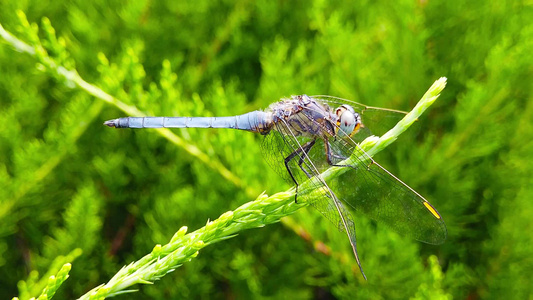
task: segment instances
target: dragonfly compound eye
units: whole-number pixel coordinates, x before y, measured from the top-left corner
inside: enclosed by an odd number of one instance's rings
[[[347,105],[342,105],[341,107],[337,108],[336,113],[338,117],[337,125],[338,127],[338,133],[341,137],[345,135],[350,136],[356,133],[359,129],[361,125],[361,119],[359,114],[355,112],[351,106]]]

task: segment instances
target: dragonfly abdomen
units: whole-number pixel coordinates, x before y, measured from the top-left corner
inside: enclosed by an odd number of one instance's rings
[[[103,123],[109,127],[122,128],[224,128],[245,130],[265,134],[272,128],[272,119],[271,114],[260,111],[255,111],[241,115],[225,117],[127,117],[110,120]]]

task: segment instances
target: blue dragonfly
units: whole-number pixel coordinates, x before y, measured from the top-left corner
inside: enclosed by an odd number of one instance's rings
[[[127,117],[105,121],[106,126],[118,128],[231,128],[259,133],[263,135],[262,152],[265,159],[280,175],[296,187],[296,201],[307,201],[348,236],[356,261],[363,276],[366,279],[357,251],[356,243],[355,226],[351,211],[361,212],[401,234],[429,244],[442,244],[446,238],[447,232],[445,224],[437,210],[421,195],[380,165],[361,148],[358,143],[370,134],[370,129],[379,135],[406,114],[400,111],[371,107],[344,99],[328,96],[314,96],[300,95],[288,98],[272,104],[265,111],[254,111],[241,115],[225,117]],[[326,180],[319,175],[330,167],[339,167],[348,168],[339,176]]]

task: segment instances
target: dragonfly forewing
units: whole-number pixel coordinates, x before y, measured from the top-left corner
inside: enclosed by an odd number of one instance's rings
[[[313,118],[314,108],[307,114],[305,112],[293,115],[290,124],[286,122],[278,122],[274,128],[275,133],[266,138],[263,149],[266,157],[280,174],[297,185],[297,196],[303,201],[309,202],[341,231],[345,231],[348,236],[358,263],[361,268],[356,248],[355,226],[350,211],[361,212],[371,218],[384,224],[399,233],[430,244],[441,244],[447,237],[446,227],[438,212],[419,194],[377,163],[361,149],[355,140],[345,135],[331,136],[331,130],[321,127],[320,119]],[[367,119],[362,119],[367,124],[380,121],[369,118],[373,116],[382,120],[387,119],[393,124],[404,116],[403,112],[376,109],[368,107],[358,107],[363,117],[365,112]],[[319,175],[331,166],[344,167],[344,171],[325,180]],[[384,129],[374,124],[369,126],[380,134],[386,133]],[[332,99],[327,104],[343,104],[337,99]],[[286,158],[280,166],[280,156]],[[340,132],[338,126],[336,132]]]

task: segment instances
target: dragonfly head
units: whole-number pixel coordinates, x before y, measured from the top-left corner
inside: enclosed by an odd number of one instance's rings
[[[362,125],[361,120],[360,114],[356,112],[350,105],[343,104],[335,110],[337,118],[337,134],[341,134],[341,137],[347,136],[351,136],[358,132]]]

